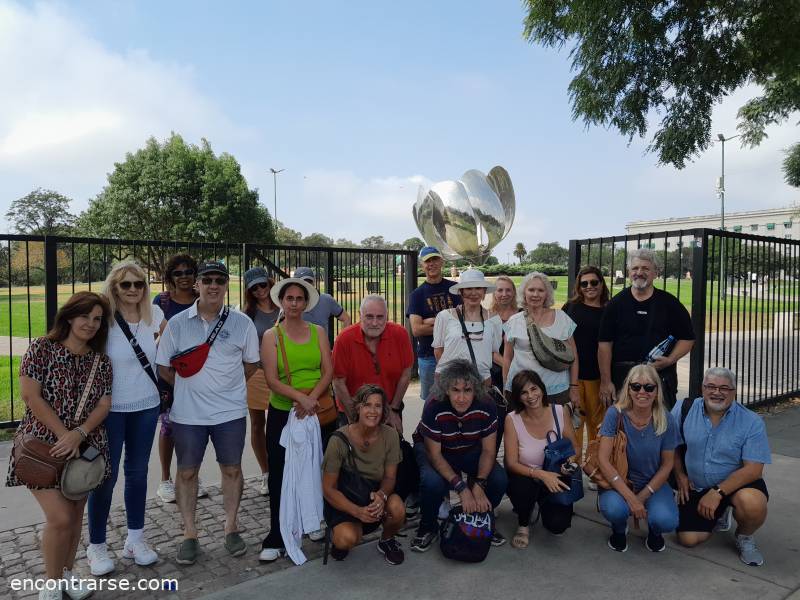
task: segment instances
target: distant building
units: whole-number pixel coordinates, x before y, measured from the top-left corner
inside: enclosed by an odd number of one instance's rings
[[[725,230],[729,231],[787,239],[800,240],[800,219],[797,208],[786,207],[780,208],[741,212],[725,213]],[[683,217],[642,221],[634,221],[626,224],[626,234],[631,235],[642,235],[643,237],[655,232],[686,230],[701,228],[720,229],[720,214],[710,215]],[[653,238],[650,242],[642,242],[642,246],[657,250],[664,250],[664,239]],[[695,242],[692,236],[687,235],[681,239],[686,247]],[[677,239],[673,238],[667,242],[668,250],[676,247]]]

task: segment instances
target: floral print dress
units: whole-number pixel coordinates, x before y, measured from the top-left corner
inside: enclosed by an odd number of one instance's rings
[[[82,424],[95,408],[102,397],[112,393],[112,367],[108,357],[102,354],[82,416],[75,421],[75,413],[97,353],[91,351],[84,355],[75,355],[59,342],[42,337],[32,341],[21,362],[19,375],[29,377],[41,384],[41,396],[52,408],[67,429],[72,429]],[[48,444],[56,444],[57,436],[34,416],[27,406],[16,434],[29,433]],[[106,478],[110,473],[110,464],[105,426],[101,424],[90,433],[87,441],[106,457]],[[26,485],[15,475],[15,461],[12,453],[10,459],[6,486]],[[31,486],[27,486],[33,489],[42,489]]]

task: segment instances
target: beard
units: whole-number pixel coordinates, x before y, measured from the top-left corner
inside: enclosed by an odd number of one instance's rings
[[[639,290],[647,289],[651,285],[649,281],[646,279],[637,278],[632,280],[632,287],[633,287]]]

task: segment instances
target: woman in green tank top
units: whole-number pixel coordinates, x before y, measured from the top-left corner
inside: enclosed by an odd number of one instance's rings
[[[288,420],[290,410],[294,407],[298,419],[314,414],[318,405],[318,399],[330,386],[333,372],[329,342],[324,330],[317,325],[303,321],[303,313],[316,305],[319,295],[315,288],[303,280],[290,278],[281,281],[272,287],[271,294],[274,303],[282,308],[285,319],[263,335],[261,347],[261,357],[268,385],[271,391],[269,409],[267,413],[267,446],[269,469],[268,483],[270,502],[271,521],[270,532],[262,543],[261,561],[267,562],[275,560],[284,554],[285,548],[280,531],[279,511],[286,450],[279,443],[282,431]],[[291,383],[287,378],[278,342],[278,334],[283,338]]]

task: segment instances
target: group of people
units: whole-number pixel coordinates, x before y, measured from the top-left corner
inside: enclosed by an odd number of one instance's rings
[[[763,421],[736,401],[736,376],[725,368],[706,372],[702,398],[677,403],[677,361],[691,350],[695,333],[688,312],[673,296],[652,286],[658,270],[651,250],[629,252],[630,286],[611,298],[601,271],[592,265],[580,269],[568,303],[556,310],[552,283],[542,272],[526,275],[518,288],[504,275],[491,284],[477,269],[462,271],[459,283],[442,278],[442,254],[429,245],[418,256],[426,280],[408,297],[407,314],[413,340],[403,326],[389,322],[385,297],[370,294],[362,300],[357,324],[332,297],[317,290],[313,270],[302,267],[278,282],[259,266],[244,273],[245,301],[240,311],[226,306],[230,273],[221,261],[198,263],[189,255],[174,256],[165,267],[167,290],[151,298],[146,272],[135,262],[120,262],[109,273],[101,294],[78,292],[62,306],[48,335],[32,342],[20,366],[21,393],[27,407],[17,434],[30,433],[52,446],[53,457],[78,457],[89,444],[106,458],[106,478],[89,495],[89,565],[93,575],[105,575],[115,568],[106,546],[106,525],[123,452],[128,533],[121,556],[146,566],[159,560],[143,533],[149,454],[160,418],[161,499],[176,502],[184,524],[176,562],[193,565],[201,552],[195,518],[197,497],[204,494],[198,475],[210,438],[219,464],[225,519],[223,547],[234,557],[247,552],[236,520],[243,487],[242,464],[248,416],[252,450],[262,471],[258,491],[269,498],[270,527],[258,559],[272,562],[287,553],[295,560],[298,529],[318,541],[330,535],[332,558],[342,560],[363,535],[382,527],[378,550],[389,564],[402,564],[405,555],[396,537],[409,514],[421,513],[411,550],[423,552],[432,547],[454,491],[465,513],[493,511],[507,493],[519,523],[511,542],[516,549],[528,546],[536,507],[548,532],[561,536],[570,526],[574,506],[553,500],[570,487],[570,479],[545,468],[547,448],[555,434],[572,442],[574,462],[580,464],[584,444],[599,437],[598,466],[610,489],[600,489],[599,508],[611,527],[608,547],[624,553],[629,516],[648,523],[647,549],[664,551],[663,534],[677,529],[679,544],[696,545],[736,519],[740,558],[749,565],[764,562],[752,536],[765,520],[768,494],[761,474],[770,457]],[[73,569],[86,499],[68,500],[56,486],[45,488],[28,485],[46,517],[42,546],[48,579],[68,578]],[[408,443],[403,427],[403,404],[416,358],[425,409]],[[627,434],[627,474],[618,473],[611,453],[620,428]],[[331,350],[327,328],[331,317],[345,325]],[[6,485],[22,485],[12,455]],[[79,581],[66,592],[73,600],[89,595]],[[170,473],[173,449],[178,462],[174,483]],[[495,528],[492,545],[506,543]],[[80,415],[75,411],[83,396],[89,399]],[[494,292],[491,307],[483,306],[488,292]],[[318,494],[322,511],[307,497]]]

